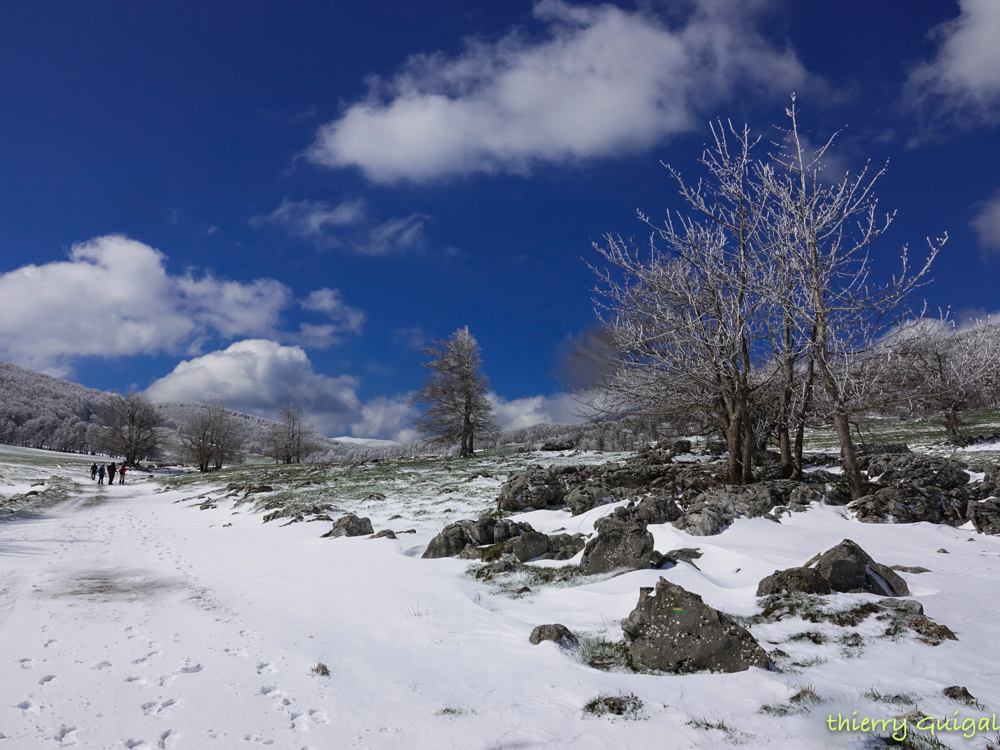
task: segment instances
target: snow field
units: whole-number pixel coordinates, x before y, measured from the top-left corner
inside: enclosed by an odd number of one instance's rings
[[[427,542],[445,523],[465,517],[500,485],[501,477],[456,486],[476,488],[471,501],[460,492],[439,497],[432,481],[421,484],[423,496],[372,502],[339,497],[337,506],[371,516],[375,528],[418,529],[395,540],[358,538],[320,539],[328,523],[262,524],[260,514],[226,499],[202,512],[190,486],[162,492],[157,479],[100,490],[86,481],[72,500],[41,516],[0,525],[0,748],[62,747],[105,748],[325,748],[706,747],[866,747],[864,733],[830,732],[825,721],[830,713],[888,719],[917,707],[928,715],[987,715],[1000,709],[995,610],[1000,592],[1000,540],[964,529],[927,525],[870,525],[854,522],[842,508],[819,507],[774,521],[740,520],[716,537],[692,537],[669,526],[650,526],[658,550],[699,547],[697,564],[578,581],[579,585],[532,585],[532,592],[514,598],[468,576],[469,561],[419,559]],[[740,617],[757,614],[756,583],[774,570],[800,564],[849,537],[882,563],[927,566],[931,573],[903,575],[928,616],[954,629],[960,640],[931,647],[909,633],[896,640],[880,638],[874,617],[852,629],[791,619],[751,627],[763,647],[789,654],[787,671],[674,676],[600,671],[549,641],[533,647],[527,639],[533,626],[557,621],[582,634],[621,640],[619,621],[635,606],[640,586],[653,586],[660,575],[702,596],[711,605]],[[516,516],[542,531],[589,532],[613,504],[576,517],[561,511],[540,511]],[[583,705],[600,694],[631,694],[643,701],[640,721],[584,716]],[[941,695],[942,687],[964,684],[985,710],[954,703]],[[948,747],[985,748],[985,737],[940,736]],[[807,686],[823,701],[809,710],[789,700]],[[841,594],[827,599],[844,608],[875,597]],[[915,704],[889,704],[872,696],[905,695]],[[861,646],[846,646],[836,639],[857,630]],[[826,643],[794,638],[805,632],[821,633]],[[318,662],[329,667],[329,678],[310,674]],[[4,453],[11,466],[22,457]]]

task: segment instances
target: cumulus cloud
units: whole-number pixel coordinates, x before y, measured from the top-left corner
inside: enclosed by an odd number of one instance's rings
[[[281,228],[293,236],[310,243],[320,249],[346,248],[362,255],[379,256],[422,249],[424,245],[424,225],[429,217],[421,214],[393,218],[379,224],[372,223],[367,203],[362,199],[349,200],[333,205],[325,201],[291,201],[286,197],[274,211],[267,215],[251,217],[249,224],[257,229],[267,225]]]
[[[731,94],[738,84],[787,93],[805,82],[807,73],[793,51],[777,49],[754,30],[754,17],[766,0],[693,0],[691,14],[673,29],[648,10],[628,11],[611,4],[579,7],[560,0],[542,0],[534,6],[534,17],[546,30],[540,40],[515,29],[495,43],[471,38],[460,55],[422,54],[411,57],[391,80],[371,78],[369,96],[347,108],[339,118],[321,127],[305,156],[314,162],[332,167],[358,167],[373,182],[417,181],[480,172],[526,173],[535,162],[562,162],[640,152],[664,138],[692,129],[707,108]]]
[[[267,339],[250,339],[235,343],[223,350],[213,352],[179,363],[171,373],[153,383],[146,391],[150,398],[157,402],[225,400],[229,408],[274,419],[282,406],[293,403],[306,408],[326,436],[341,434],[362,415],[362,406],[356,394],[358,379],[348,375],[332,377],[315,372],[306,352],[300,346],[286,346]]]
[[[491,393],[490,398],[494,405],[498,427],[502,431],[524,428],[541,423],[569,424],[584,421],[572,412],[579,406],[566,394],[558,394],[551,396],[537,396],[511,400],[507,400]]]
[[[167,273],[164,255],[152,247],[120,235],[109,235],[73,245],[67,260],[40,265],[28,265],[0,275],[0,358],[34,369],[65,376],[75,358],[87,356],[102,357],[196,353],[208,338],[265,335],[277,338],[298,338],[312,346],[329,346],[343,334],[360,330],[364,314],[343,304],[336,290],[318,290],[304,304],[329,306],[321,312],[332,320],[324,326],[306,326],[296,332],[280,332],[281,314],[291,306],[295,297],[288,287],[274,279],[258,279],[246,283],[217,278],[209,273],[197,277],[190,271],[178,276]]]
[[[943,113],[956,124],[971,126],[987,122],[995,124],[1000,121],[1000,46],[996,43],[1000,35],[1000,4],[994,0],[959,0],[961,11],[958,17],[934,29],[932,35],[940,40],[940,46],[934,59],[919,66],[912,71],[908,81],[906,95],[911,104],[934,113],[933,118],[940,118]]]
[[[412,420],[418,413],[416,408],[407,403],[409,393],[391,398],[377,397],[365,403],[361,410],[361,418],[351,426],[351,436],[361,438],[377,438],[394,440],[401,443],[411,442],[419,438],[419,433],[412,428]]]
[[[995,255],[1000,252],[1000,193],[981,205],[979,210],[975,217],[971,220],[970,225],[976,233],[981,251],[984,258],[988,255]]]

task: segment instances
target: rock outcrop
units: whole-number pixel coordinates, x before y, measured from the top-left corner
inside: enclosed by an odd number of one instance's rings
[[[778,571],[760,581],[757,592],[757,596],[767,596],[784,592],[800,592],[812,594],[827,594],[833,591],[848,593],[870,593],[887,597],[909,596],[909,590],[905,581],[890,567],[874,561],[861,547],[851,540],[844,540],[838,545],[808,561],[804,566]]]
[[[700,597],[660,577],[654,596],[650,587],[641,589],[638,605],[621,624],[632,660],[640,666],[665,672],[686,673],[708,670],[722,672],[741,672],[753,667],[769,668],[769,657],[750,633],[729,616],[705,604]]]
[[[360,518],[354,514],[347,514],[334,522],[331,530],[321,536],[324,538],[329,537],[338,537],[345,536],[350,537],[366,535],[370,535],[375,533],[369,518],[365,517]]]

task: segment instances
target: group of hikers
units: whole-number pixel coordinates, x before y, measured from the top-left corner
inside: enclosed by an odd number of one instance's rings
[[[102,465],[93,464],[91,468],[91,479],[97,479],[99,485],[103,485],[107,475],[109,485],[114,484],[116,473],[119,477],[119,484],[124,484],[126,473],[128,469],[124,463],[120,467],[116,467],[116,463],[112,462],[106,466]]]

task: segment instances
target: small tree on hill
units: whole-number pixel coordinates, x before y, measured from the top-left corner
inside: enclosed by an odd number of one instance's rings
[[[272,427],[265,440],[265,454],[282,463],[300,463],[311,454],[317,452],[321,446],[320,436],[316,427],[307,421],[305,410],[293,404],[281,408],[279,422]]]
[[[100,427],[99,440],[100,447],[112,455],[123,456],[126,465],[134,466],[137,462],[154,456],[160,447],[156,428],[160,421],[154,403],[144,394],[132,392],[123,397],[116,392],[109,399],[99,412]]]
[[[185,422],[178,430],[178,435],[185,457],[204,472],[210,468],[221,469],[224,462],[230,461],[239,456],[245,441],[244,430],[237,420],[227,410],[224,401],[220,400],[199,411]]]
[[[493,405],[487,396],[490,381],[481,371],[480,348],[466,326],[456,331],[449,339],[435,342],[423,352],[433,360],[422,365],[432,370],[423,387],[409,400],[409,404],[425,404],[429,407],[422,415],[414,420],[414,425],[424,436],[439,442],[460,444],[460,457],[474,456],[474,441],[476,437],[494,431],[496,427]]]

